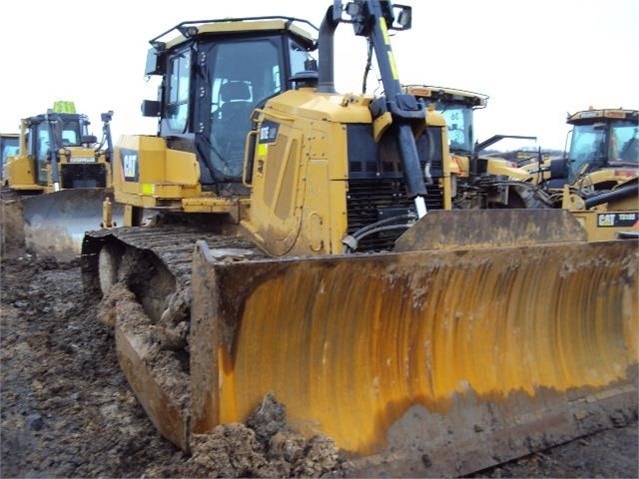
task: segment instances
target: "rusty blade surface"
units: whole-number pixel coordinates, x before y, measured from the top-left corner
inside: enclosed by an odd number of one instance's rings
[[[338,446],[360,461],[360,474],[425,475],[465,474],[609,426],[611,413],[637,414],[637,242],[616,241],[592,243],[581,242],[514,247],[410,252],[342,257],[236,262],[216,262],[202,243],[194,258],[191,351],[192,430],[201,434],[218,424],[243,420],[268,391],[286,405],[290,423],[306,434],[326,433]]]

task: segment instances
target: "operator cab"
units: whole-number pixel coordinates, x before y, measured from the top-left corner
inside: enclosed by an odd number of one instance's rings
[[[158,116],[158,135],[166,138],[170,148],[196,152],[200,166],[202,187],[206,190],[219,183],[241,183],[242,178],[246,138],[252,127],[251,114],[256,107],[263,106],[267,99],[295,86],[294,77],[316,67],[310,53],[316,49],[315,39],[296,25],[301,22],[316,28],[307,21],[285,17],[259,17],[253,18],[184,22],[150,41],[152,47],[149,51],[146,75],[161,75],[162,81],[158,93],[158,102],[144,101],[143,109],[144,116]]]
[[[474,118],[474,110],[486,108],[488,96],[474,92],[438,87],[410,85],[406,87],[407,91],[422,99],[425,103],[434,105],[435,110],[444,117],[447,126],[450,152],[465,155],[472,155],[475,147]]]
[[[568,123],[573,125],[569,151],[567,155],[572,176],[571,181],[575,181],[578,177],[601,168],[630,167],[639,167],[639,112],[626,110],[588,110],[574,115],[568,119]]]
[[[46,114],[42,114],[23,120],[27,131],[27,154],[36,160],[36,182],[41,185],[46,185],[48,180],[47,166],[59,148],[75,146],[80,146],[90,138],[95,143],[95,137],[89,135],[88,131],[89,121],[87,115],[72,113],[59,113],[52,111]]]

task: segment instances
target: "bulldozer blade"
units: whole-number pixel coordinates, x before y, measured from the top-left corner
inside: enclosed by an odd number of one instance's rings
[[[108,195],[113,196],[111,191],[103,189],[69,189],[21,199],[24,240],[26,248],[42,256],[52,256],[59,260],[68,261],[80,256],[82,242],[86,231],[100,229],[102,221],[102,208],[103,202]],[[113,217],[117,224],[122,224],[123,218],[123,207],[118,204],[113,204]],[[15,226],[20,229],[20,224]]]
[[[465,475],[626,421],[637,415],[638,249],[635,241],[537,243],[526,247],[498,247],[232,262],[215,260],[205,244],[199,241],[194,255],[190,351],[191,433],[208,433],[215,425],[244,420],[268,392],[286,406],[290,426],[306,435],[325,434],[352,460],[354,476],[387,476],[433,477]]]
[[[24,224],[22,209],[22,205],[18,197],[9,199],[1,198],[0,224],[1,258],[18,257],[25,251]]]
[[[463,246],[476,248],[485,247],[524,246],[541,243],[550,243],[583,241],[587,240],[587,232],[569,211],[558,209],[487,209],[485,210],[435,210],[430,212],[404,233],[395,243],[394,251],[426,250],[458,248]]]

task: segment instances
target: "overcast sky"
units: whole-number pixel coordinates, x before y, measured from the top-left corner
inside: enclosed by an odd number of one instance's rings
[[[489,94],[488,107],[477,115],[477,136],[480,141],[496,134],[537,135],[540,147],[563,149],[566,132],[565,115],[590,106],[639,108],[639,0],[541,0],[537,1],[473,0],[438,1],[406,0],[397,3],[413,5],[413,30],[394,34],[393,45],[402,82],[447,86]],[[20,118],[42,113],[57,100],[72,100],[78,109],[91,117],[94,134],[100,135],[100,112],[114,110],[112,128],[115,139],[121,134],[155,133],[155,121],[141,117],[140,104],[143,99],[156,99],[155,87],[145,81],[144,70],[149,39],[183,21],[262,15],[288,15],[306,19],[318,26],[331,1],[315,0],[228,1],[198,0],[135,0],[127,1],[34,0],[14,3],[0,15],[0,41],[3,46],[4,65],[0,79],[0,132],[17,132]],[[341,25],[336,36],[336,86],[339,92],[360,92],[366,53],[365,40],[354,36],[350,25]]]

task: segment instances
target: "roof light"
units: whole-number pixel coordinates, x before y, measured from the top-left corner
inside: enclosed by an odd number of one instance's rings
[[[76,113],[76,110],[74,102],[70,101],[55,101],[54,104],[53,108],[53,112],[58,113]]]

